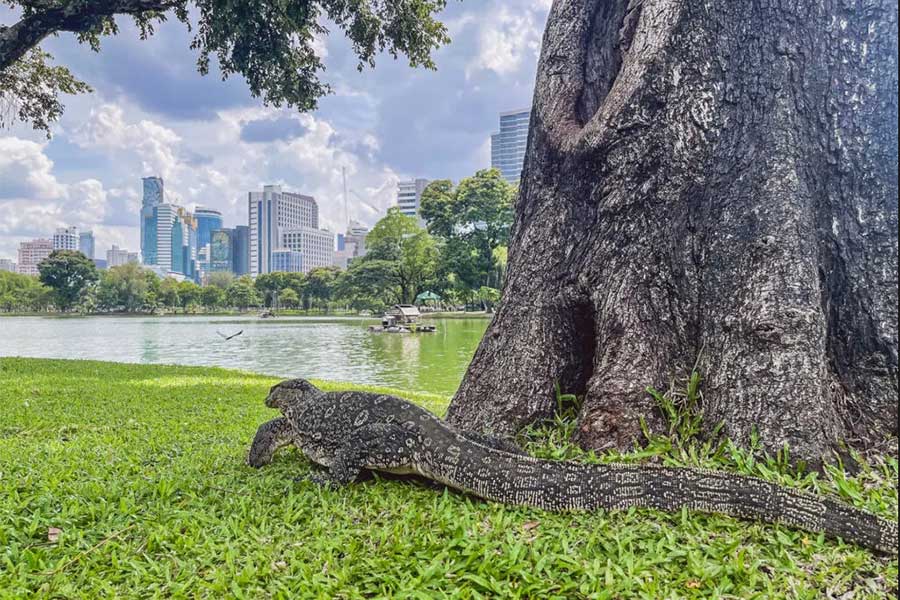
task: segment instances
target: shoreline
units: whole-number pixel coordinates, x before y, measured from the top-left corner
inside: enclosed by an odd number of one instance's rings
[[[243,317],[261,319],[258,311],[216,311],[214,312],[195,312],[191,313],[177,312],[158,313],[136,312],[101,312],[84,314],[80,313],[44,312],[0,312],[0,318],[31,317],[56,318],[83,318],[126,317],[130,318],[143,317],[163,318],[180,317]],[[378,315],[361,315],[357,313],[343,312],[322,312],[312,313],[301,311],[286,310],[278,312],[274,318],[347,318],[378,321],[382,318]],[[421,319],[492,319],[494,313],[476,312],[448,311],[448,312],[421,313]]]

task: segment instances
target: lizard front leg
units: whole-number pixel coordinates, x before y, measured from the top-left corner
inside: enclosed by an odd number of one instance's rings
[[[293,442],[293,432],[289,421],[284,416],[265,423],[259,427],[248,454],[247,462],[251,467],[259,468],[270,463],[275,452],[280,448]]]
[[[418,441],[415,433],[398,425],[378,424],[371,424],[353,432],[335,454],[329,472],[323,472],[312,475],[310,479],[316,483],[342,487],[355,481],[363,469],[380,470],[387,471],[412,467],[413,457],[413,449],[418,446]]]

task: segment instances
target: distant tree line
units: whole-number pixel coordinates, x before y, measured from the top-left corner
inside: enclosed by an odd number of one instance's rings
[[[98,271],[93,262],[78,251],[55,251],[39,265],[39,278],[0,271],[0,310],[8,312],[75,311],[83,313],[112,312],[138,313],[220,311],[271,308],[326,312],[335,310],[376,311],[393,304],[413,304],[425,291],[440,299],[439,304],[446,307],[474,304],[489,309],[499,298],[504,272],[515,188],[503,179],[498,170],[483,170],[455,186],[448,180],[433,181],[423,192],[421,214],[428,224],[424,229],[417,220],[393,208],[375,226],[366,239],[367,255],[353,260],[346,271],[332,267],[312,269],[309,273],[268,273],[254,278],[223,272],[210,273],[205,286],[169,278],[162,279],[136,263]]]

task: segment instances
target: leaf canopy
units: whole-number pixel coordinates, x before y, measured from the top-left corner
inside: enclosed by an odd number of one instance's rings
[[[305,112],[316,108],[318,99],[332,91],[320,77],[325,68],[317,48],[322,37],[329,35],[331,26],[346,35],[358,60],[358,68],[374,67],[377,54],[384,52],[396,59],[405,56],[412,67],[436,68],[431,52],[450,41],[445,26],[435,17],[446,5],[444,0],[205,0],[0,0],[18,14],[19,21],[0,27],[0,128],[18,120],[31,123],[34,128],[49,132],[49,124],[59,118],[63,109],[59,95],[89,92],[87,84],[79,80],[64,66],[48,66],[50,55],[36,49],[45,37],[63,32],[73,32],[79,41],[99,52],[102,38],[120,32],[120,17],[132,18],[143,40],[154,34],[156,26],[173,16],[194,32],[190,47],[197,52],[197,69],[204,76],[217,67],[223,79],[237,74],[243,77],[254,97],[260,97],[266,105],[293,107]]]

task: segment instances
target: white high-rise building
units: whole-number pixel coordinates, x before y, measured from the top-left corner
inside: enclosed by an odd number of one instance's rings
[[[130,263],[139,263],[139,257],[137,252],[130,252],[125,249],[120,249],[117,245],[113,245],[106,253],[107,267],[110,268],[124,265]]]
[[[500,113],[500,130],[491,136],[491,166],[500,170],[504,178],[509,182],[516,185],[519,183],[526,153],[530,119],[531,109],[524,109]]]
[[[79,251],[80,238],[78,228],[72,227],[57,228],[52,239],[53,250],[64,250]]]
[[[334,235],[329,231],[306,227],[282,230],[282,247],[302,254],[302,263],[301,272],[307,273],[315,268],[332,266],[334,262]]]
[[[417,178],[410,180],[402,181],[398,182],[398,188],[397,205],[403,214],[419,219],[420,223],[424,223],[419,214],[421,206],[421,194],[430,182],[429,179]]]
[[[314,197],[282,191],[281,186],[269,185],[264,187],[263,192],[250,192],[248,197],[250,240],[250,275],[255,276],[274,271],[273,253],[285,249],[301,253],[303,269],[306,273],[314,267],[329,266],[333,263],[334,239],[332,233],[319,229],[318,206]],[[329,239],[327,251],[323,249],[325,237]]]
[[[10,259],[0,258],[0,271],[4,271],[16,273],[17,271],[17,264]]]
[[[155,212],[156,242],[156,260],[151,265],[161,267],[165,269],[170,269],[173,261],[172,250],[173,246],[172,241],[172,235],[178,211],[178,206],[166,203],[161,203],[154,207]]]
[[[21,242],[18,249],[18,272],[22,274],[35,276],[39,275],[38,264],[52,253],[54,249],[54,245],[52,241],[48,239],[36,239],[29,242]]]

